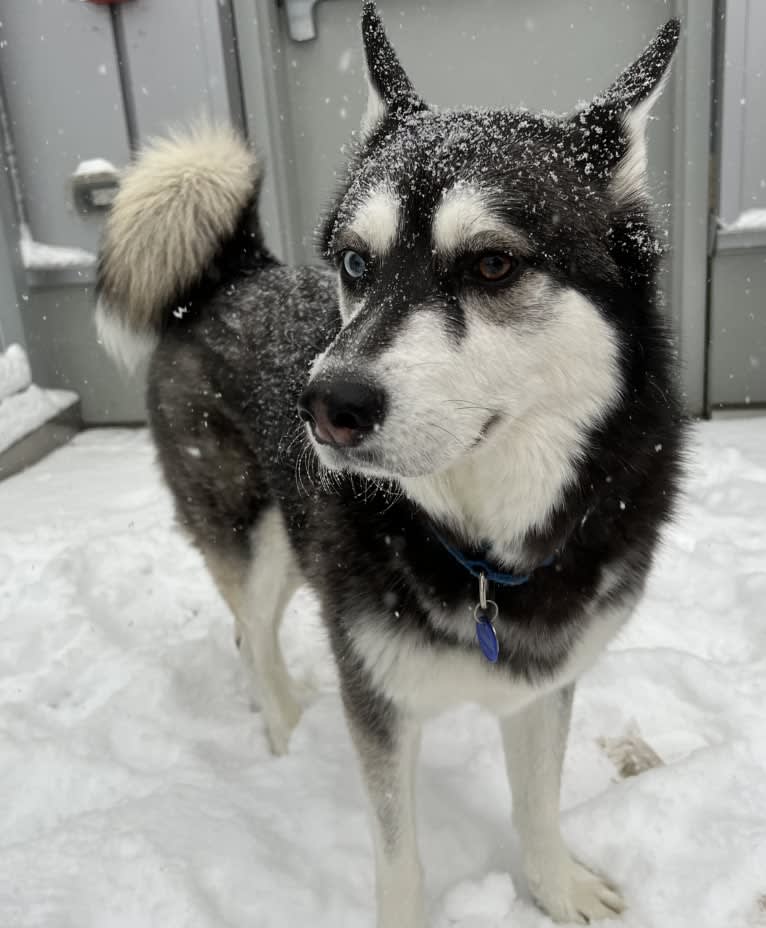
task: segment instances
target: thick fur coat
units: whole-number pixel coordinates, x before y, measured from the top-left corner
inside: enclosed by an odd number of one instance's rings
[[[362,13],[371,98],[356,150],[320,238],[329,269],[283,267],[265,248],[257,222],[259,169],[247,147],[228,131],[204,129],[151,146],[128,171],[107,225],[101,259],[99,329],[108,348],[123,358],[151,351],[148,406],[153,434],[179,516],[236,617],[237,635],[275,751],[284,751],[300,712],[276,641],[277,622],[296,585],[308,581],[318,593],[337,663],[346,711],[370,797],[376,854],[379,928],[424,928],[426,913],[415,835],[413,771],[421,720],[463,700],[478,701],[501,717],[525,869],[534,897],[555,919],[580,922],[616,914],[623,905],[615,887],[571,859],[558,830],[558,790],[574,682],[629,617],[642,591],[661,532],[672,513],[679,480],[682,425],[671,340],[656,291],[659,247],[645,190],[647,115],[662,86],[680,31],[671,20],[637,61],[600,97],[570,117],[478,110],[437,112],[417,95],[388,41],[372,2]],[[477,580],[449,549],[502,575],[524,574],[526,583],[492,586],[482,613]],[[489,610],[500,652],[489,662],[477,643],[475,617]]]

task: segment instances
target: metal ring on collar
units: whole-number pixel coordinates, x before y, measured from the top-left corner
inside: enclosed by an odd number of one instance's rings
[[[486,600],[486,605],[477,604],[474,609],[474,620],[476,623],[485,622],[493,623],[499,614],[499,608],[494,600]]]

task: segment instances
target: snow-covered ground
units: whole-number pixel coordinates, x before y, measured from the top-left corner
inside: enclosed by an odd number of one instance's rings
[[[373,928],[373,870],[361,788],[315,606],[307,593],[297,594],[283,627],[293,674],[315,691],[286,758],[270,756],[260,717],[249,710],[246,682],[234,647],[229,616],[203,570],[200,558],[172,525],[170,500],[159,479],[145,431],[90,431],[34,468],[0,484],[0,926],[72,928]],[[580,685],[564,787],[564,829],[577,854],[621,883],[629,906],[622,923],[635,928],[736,928],[766,923],[766,418],[708,423],[698,429],[687,498],[679,524],[670,532],[643,606],[628,631]],[[531,904],[520,874],[499,740],[493,718],[469,705],[427,727],[419,783],[420,832],[432,918],[436,928],[533,928],[550,924]],[[633,777],[621,779],[600,742],[637,729],[662,762]]]

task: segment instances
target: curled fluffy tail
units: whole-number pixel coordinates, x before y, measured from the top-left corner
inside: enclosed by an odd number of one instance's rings
[[[99,299],[96,316],[99,335],[108,352],[131,368],[152,349],[172,312],[178,313],[185,295],[202,282],[215,261],[229,242],[241,235],[256,201],[261,176],[254,156],[241,137],[229,128],[202,127],[150,143],[126,171],[107,219],[99,262]],[[260,248],[260,237],[249,231],[249,248]]]

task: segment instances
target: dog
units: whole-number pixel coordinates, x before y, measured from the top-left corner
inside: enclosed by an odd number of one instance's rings
[[[257,220],[261,166],[233,130],[204,127],[151,144],[127,171],[106,223],[99,267],[98,329],[105,347],[128,363],[149,354],[147,410],[163,473],[178,514],[235,617],[236,635],[274,752],[283,753],[301,712],[276,638],[280,616],[298,585],[316,590],[336,661],[344,706],[370,802],[380,928],[425,928],[426,916],[415,831],[414,776],[422,720],[466,700],[485,706],[500,718],[525,873],[535,901],[555,920],[581,923],[614,916],[624,908],[617,887],[573,859],[559,832],[559,785],[576,680],[626,622],[639,601],[663,527],[672,516],[682,477],[684,427],[673,345],[655,283],[662,255],[646,186],[646,124],[678,43],[680,24],[672,19],[605,93],[566,117],[481,108],[439,111],[419,97],[387,38],[374,3],[366,0],[361,16],[370,98],[344,181],[320,231],[320,251],[330,268],[283,266],[267,249]]]

